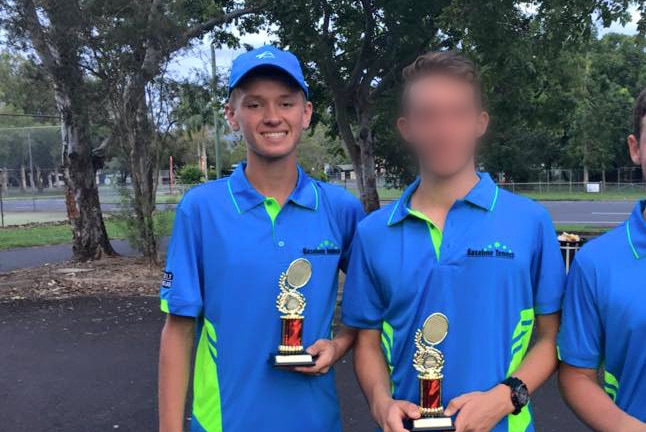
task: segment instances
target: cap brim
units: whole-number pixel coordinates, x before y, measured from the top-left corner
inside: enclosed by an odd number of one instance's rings
[[[241,83],[250,73],[259,69],[275,69],[285,74],[304,92],[306,97],[309,98],[309,88],[298,80],[291,72],[284,67],[277,64],[266,63],[264,64],[260,64],[251,68],[241,75],[234,81],[230,83],[228,92],[230,97],[231,91]]]

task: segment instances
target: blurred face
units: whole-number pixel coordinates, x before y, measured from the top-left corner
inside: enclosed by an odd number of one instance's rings
[[[309,126],[312,113],[312,106],[310,102],[306,101],[301,90],[292,86],[280,79],[254,77],[235,89],[230,103],[225,106],[225,115],[230,126],[233,130],[242,132],[248,147],[248,151],[260,157],[267,159],[278,159],[286,157],[294,153],[303,131]]]
[[[412,148],[419,160],[423,171],[437,177],[449,177],[455,175],[474,163],[477,142],[486,132],[489,120],[487,112],[483,112],[476,98],[473,86],[467,82],[451,76],[438,74],[420,78],[410,84],[408,95],[405,101],[404,114],[398,121],[398,128],[403,138]]]

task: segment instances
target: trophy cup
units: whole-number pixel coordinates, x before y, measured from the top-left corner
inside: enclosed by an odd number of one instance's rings
[[[415,337],[416,352],[413,361],[415,369],[419,372],[418,376],[420,391],[420,408],[421,418],[413,421],[412,431],[455,431],[452,419],[443,415],[442,396],[441,392],[443,376],[444,356],[435,346],[441,343],[448,333],[448,320],[446,316],[440,313],[434,313],[427,318],[422,328],[417,330]]]
[[[305,297],[298,290],[308,283],[312,274],[312,265],[307,259],[299,258],[290,264],[286,272],[281,273],[279,280],[280,293],[276,302],[277,309],[282,313],[281,320],[281,340],[277,353],[274,357],[274,366],[281,367],[312,366],[315,362],[312,356],[304,351],[302,339],[303,333],[304,316],[302,315],[306,305]]]

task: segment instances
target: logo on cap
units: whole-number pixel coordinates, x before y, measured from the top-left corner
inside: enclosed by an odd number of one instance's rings
[[[275,58],[275,55],[270,51],[265,51],[261,53],[257,55],[256,54],[256,58],[261,59]]]

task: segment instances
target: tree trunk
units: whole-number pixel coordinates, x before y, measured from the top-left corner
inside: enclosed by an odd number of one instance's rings
[[[20,168],[20,188],[21,192],[25,192],[27,188],[26,179],[25,165],[21,165]]]
[[[148,116],[148,107],[145,95],[145,83],[140,86],[133,83],[126,93],[125,109],[119,113],[122,117],[120,122],[128,150],[130,170],[132,178],[134,222],[137,235],[137,245],[143,255],[148,258],[151,264],[157,264],[159,260],[158,251],[158,238],[155,230],[154,217],[157,185],[159,168],[159,146],[155,131]]]
[[[374,142],[372,132],[369,125],[370,120],[370,116],[368,112],[364,112],[360,113],[360,125],[359,136],[355,137],[351,125],[347,110],[347,104],[344,97],[338,95],[335,98],[335,105],[336,121],[340,136],[351,159],[355,170],[357,186],[360,198],[366,212],[372,212],[380,207],[380,202],[377,190],[374,151]]]
[[[105,255],[112,256],[117,255],[109,241],[102,214],[96,182],[96,172],[90,149],[87,118],[83,115],[77,117],[69,104],[59,102],[59,109],[63,115],[63,152],[62,150],[67,215],[73,232],[73,258],[77,261],[84,261],[100,259]]]
[[[0,184],[4,191],[7,192],[8,190],[8,171],[6,167],[5,167],[0,174]]]
[[[42,193],[43,191],[43,184],[42,173],[40,168],[41,167],[37,165],[36,168],[36,187],[37,185],[38,192]]]
[[[587,164],[584,164],[583,169],[583,183],[585,184],[589,183],[589,169]]]
[[[88,86],[80,65],[80,54],[84,46],[79,37],[83,32],[79,25],[83,22],[77,2],[41,2],[39,10],[33,0],[18,2],[17,10],[23,27],[53,84],[56,104],[62,120],[62,166],[64,173],[65,192],[67,212],[73,235],[73,259],[79,261],[98,259],[105,255],[116,255],[109,242],[102,215],[97,186],[95,180],[96,166],[102,162],[93,158],[90,131]],[[44,30],[41,20],[49,22],[48,28]]]

